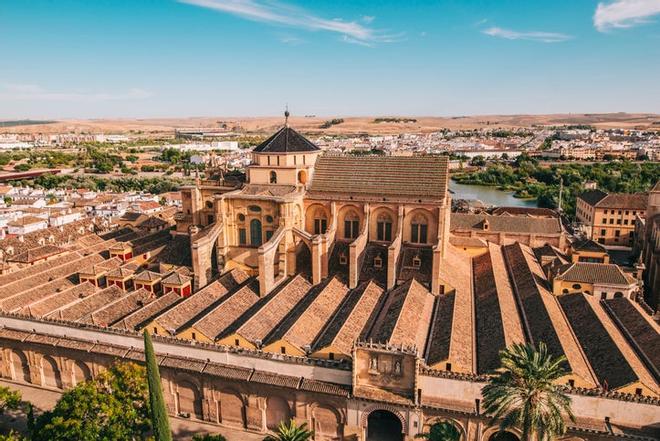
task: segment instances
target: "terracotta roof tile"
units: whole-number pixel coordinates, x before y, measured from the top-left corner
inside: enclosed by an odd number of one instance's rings
[[[413,156],[409,157],[393,156],[344,156],[322,155],[317,160],[309,192],[310,195],[319,194],[342,193],[360,196],[369,195],[381,197],[388,196],[441,200],[445,198],[448,184],[448,160],[446,156]]]
[[[641,358],[648,364],[648,368],[654,373],[656,381],[660,382],[660,341],[660,327],[642,309],[629,299],[623,298],[606,299],[603,303],[605,309],[613,319],[616,325],[630,342],[632,346]]]
[[[299,348],[310,345],[321,331],[326,323],[333,315],[344,299],[349,291],[347,286],[341,281],[337,277],[333,277],[295,322],[282,337],[282,338]]]
[[[315,341],[312,348],[316,351],[331,346],[339,350],[346,355],[350,355],[354,342],[358,340],[369,319],[383,298],[384,290],[371,280],[363,283],[355,289],[350,291],[338,310],[333,314],[329,323]]]
[[[318,147],[306,138],[293,129],[287,126],[283,127],[261,144],[254,148],[253,152],[260,153],[295,153],[320,151],[319,147]]]
[[[264,342],[267,336],[287,315],[300,301],[311,288],[311,284],[300,275],[296,276],[272,296],[267,296],[268,300],[259,310],[254,312],[235,332],[252,342],[260,341]]]
[[[274,373],[259,371],[255,371],[250,378],[250,382],[258,383],[282,387],[285,387],[293,389],[297,389],[298,385],[300,381],[300,377],[295,377],[282,375]]]
[[[625,275],[618,265],[612,264],[581,262],[569,264],[564,266],[556,277],[557,280],[576,282],[601,284],[616,285],[628,285],[636,283]]]
[[[150,292],[144,289],[140,289],[127,294],[103,307],[93,312],[86,317],[81,318],[79,321],[85,323],[89,323],[105,327],[110,326],[124,317],[138,310],[155,299],[154,295]]]
[[[170,308],[178,302],[184,300],[181,296],[174,292],[169,292],[144,306],[136,311],[128,315],[119,321],[113,324],[112,327],[130,330],[138,330],[147,324],[156,317]]]
[[[248,308],[259,300],[258,289],[258,281],[254,280],[224,297],[220,303],[211,310],[203,315],[201,319],[190,326],[211,340],[215,340],[230,324],[244,313]]]
[[[386,343],[397,346],[416,347],[421,353],[424,349],[434,304],[434,296],[420,283],[414,279],[390,291],[384,305],[367,338],[375,342]]]
[[[46,315],[47,318],[53,318],[71,321],[76,321],[101,308],[125,294],[119,287],[114,285],[82,299],[70,305],[52,312]]]
[[[563,231],[559,219],[555,218],[541,218],[517,216],[497,216],[485,214],[477,214],[451,213],[450,220],[450,229],[452,232],[457,231],[486,231],[484,227],[485,221],[489,222],[487,231],[497,232],[532,234],[559,234]]]
[[[206,311],[211,308],[229,292],[247,280],[248,276],[242,271],[238,269],[234,269],[219,278],[218,280],[213,282],[156,318],[154,321],[167,330],[174,336],[182,329],[200,317]]]
[[[55,310],[63,307],[82,298],[86,297],[96,292],[99,289],[89,282],[86,282],[82,284],[74,286],[66,290],[51,295],[39,301],[25,307],[21,311],[22,313],[27,314],[33,317],[41,317]]]

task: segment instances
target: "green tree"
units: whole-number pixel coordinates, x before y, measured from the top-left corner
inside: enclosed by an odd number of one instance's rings
[[[415,436],[417,438],[425,439],[429,441],[458,441],[460,438],[460,433],[454,424],[445,421],[432,425],[428,433],[422,433]]]
[[[149,392],[149,400],[151,412],[151,419],[153,430],[155,441],[172,441],[172,435],[162,393],[162,386],[157,363],[150,335],[145,328],[143,333],[144,339],[146,367]]]
[[[18,409],[22,403],[21,398],[21,393],[4,386],[0,386],[0,415],[3,415],[5,411]]]
[[[64,393],[52,411],[44,413],[37,419],[32,435],[32,441],[67,441],[126,440],[147,439],[147,434],[150,429],[148,398],[148,390],[144,368],[133,363],[115,363],[92,380],[83,382]]]
[[[306,429],[308,424],[304,423],[298,427],[294,420],[290,420],[288,423],[281,421],[275,434],[265,437],[263,441],[305,441],[310,440],[313,436],[313,432]]]
[[[517,427],[522,433],[522,440],[548,441],[566,433],[564,414],[574,421],[571,409],[571,400],[554,381],[566,374],[563,365],[567,362],[564,356],[554,358],[549,352],[546,345],[541,341],[537,349],[531,344],[516,344],[500,353],[501,367],[482,390],[485,413],[492,417],[491,425],[500,420],[499,429],[504,430]]]

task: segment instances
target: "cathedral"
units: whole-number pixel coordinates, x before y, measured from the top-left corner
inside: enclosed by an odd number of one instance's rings
[[[637,280],[613,264],[580,261],[590,247],[570,244],[558,217],[552,211],[503,209],[490,214],[452,214],[447,156],[359,156],[326,154],[287,124],[252,151],[252,163],[241,180],[215,169],[182,190],[182,208],[172,229],[137,233],[129,227],[107,231],[89,228],[77,239],[68,238],[61,254],[44,262],[0,275],[0,355],[1,380],[58,391],[92,377],[115,359],[143,362],[140,333],[145,329],[153,335],[169,412],[176,418],[244,431],[246,439],[261,439],[285,419],[308,423],[316,440],[409,441],[439,422],[450,422],[464,441],[519,440],[517,431],[500,432],[483,413],[481,390],[490,373],[499,368],[499,352],[512,344],[545,342],[553,356],[566,356],[566,374],[559,381],[571,397],[576,420],[570,423],[566,440],[655,439],[660,435],[660,331],[643,305],[636,301]]]

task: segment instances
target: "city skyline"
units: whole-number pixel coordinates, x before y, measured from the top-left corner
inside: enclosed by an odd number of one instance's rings
[[[660,90],[656,80],[660,75],[660,0],[619,0],[530,4],[522,2],[416,2],[412,7],[398,2],[318,2],[243,0],[181,0],[150,2],[7,2],[0,15],[0,40],[5,43],[0,68],[0,118],[64,118],[226,116],[261,116],[279,114],[287,102],[297,115],[422,115],[437,116],[529,113],[634,112],[660,113]]]

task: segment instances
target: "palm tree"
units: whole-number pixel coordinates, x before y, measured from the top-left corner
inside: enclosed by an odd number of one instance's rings
[[[497,420],[501,421],[499,427],[502,431],[511,428],[518,428],[522,433],[522,441],[547,441],[564,434],[566,430],[563,414],[568,416],[574,422],[574,417],[571,410],[571,400],[554,381],[566,374],[563,365],[567,359],[563,356],[555,358],[549,353],[546,345],[541,342],[538,346],[538,350],[531,344],[516,344],[505,350],[500,352],[501,367],[482,390],[485,413],[492,416],[491,425]]]
[[[311,439],[313,435],[312,431],[307,430],[307,424],[305,423],[299,426],[292,419],[287,423],[283,421],[279,424],[276,434],[267,436],[263,441],[306,441]]]
[[[459,441],[460,437],[460,433],[456,427],[448,421],[437,423],[432,425],[428,433],[422,433],[415,436],[416,438],[420,438],[425,439],[429,441]]]

